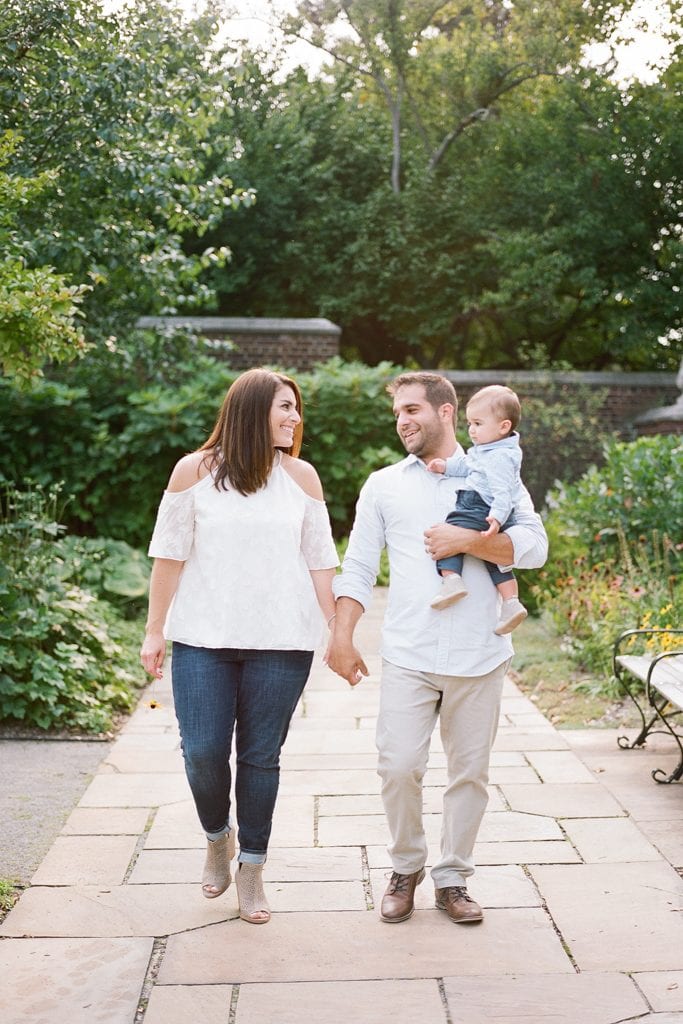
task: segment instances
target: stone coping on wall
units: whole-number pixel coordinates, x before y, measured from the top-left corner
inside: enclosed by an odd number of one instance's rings
[[[451,382],[465,385],[470,384],[479,386],[504,382],[531,385],[566,384],[604,387],[615,386],[644,387],[676,387],[676,374],[672,372],[615,372],[536,370],[492,370],[441,371]]]
[[[169,327],[187,327],[199,332],[215,335],[230,335],[231,333],[264,335],[269,334],[302,334],[329,335],[339,338],[342,328],[325,318],[286,318],[244,317],[180,316],[146,316],[138,319],[136,326],[142,329],[149,329]]]

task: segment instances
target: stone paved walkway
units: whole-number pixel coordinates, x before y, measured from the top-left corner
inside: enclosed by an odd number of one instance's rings
[[[142,704],[121,733],[16,907],[0,928],[0,1018],[4,1024],[300,1024],[489,1024],[611,1024],[632,1019],[647,1024],[683,1023],[683,879],[683,786],[657,786],[648,775],[652,767],[669,764],[675,753],[665,744],[634,752],[617,750],[614,732],[559,732],[508,682],[491,771],[490,801],[476,851],[478,869],[469,889],[487,910],[482,926],[458,927],[435,910],[428,878],[418,890],[415,917],[396,927],[381,923],[377,908],[390,868],[385,848],[387,837],[375,773],[374,724],[378,700],[378,637],[384,594],[379,591],[376,606],[363,620],[358,638],[373,675],[352,692],[318,660],[288,739],[266,880],[274,918],[265,928],[239,921],[234,886],[219,900],[204,900],[198,887],[205,847],[185,781],[169,691],[158,686],[159,709]],[[435,734],[425,791],[427,832],[432,851],[437,849],[445,759]]]

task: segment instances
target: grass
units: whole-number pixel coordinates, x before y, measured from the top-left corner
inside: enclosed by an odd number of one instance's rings
[[[14,906],[19,894],[19,888],[14,880],[4,878],[0,878],[0,919]]]
[[[631,727],[638,724],[637,712],[627,697],[624,701],[600,693],[590,676],[579,671],[569,657],[561,648],[560,639],[551,625],[542,618],[530,617],[515,630],[513,639],[515,651],[511,673],[512,679],[557,728]]]

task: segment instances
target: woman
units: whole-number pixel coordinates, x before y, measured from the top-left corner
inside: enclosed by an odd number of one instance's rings
[[[155,559],[150,586],[149,615],[140,659],[147,673],[161,678],[167,638],[172,640],[172,684],[187,776],[208,845],[201,890],[208,899],[221,895],[230,886],[236,836],[230,813],[232,735],[236,732],[235,799],[240,852],[236,882],[241,919],[258,925],[271,919],[261,882],[279,782],[279,755],[324,628],[335,617],[331,582],[338,562],[319,478],[314,468],[298,458],[303,430],[301,395],[293,379],[265,369],[251,369],[239,377],[229,389],[211,436],[200,449],[182,458],[174,468],[160,506],[149,552]]]

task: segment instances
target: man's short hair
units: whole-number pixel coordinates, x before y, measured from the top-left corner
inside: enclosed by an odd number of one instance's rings
[[[403,372],[387,385],[386,391],[393,397],[398,389],[405,386],[420,385],[424,388],[426,398],[430,405],[436,410],[445,404],[451,404],[454,409],[454,417],[457,416],[458,405],[456,392],[452,383],[443,375],[435,372],[425,371]]]

